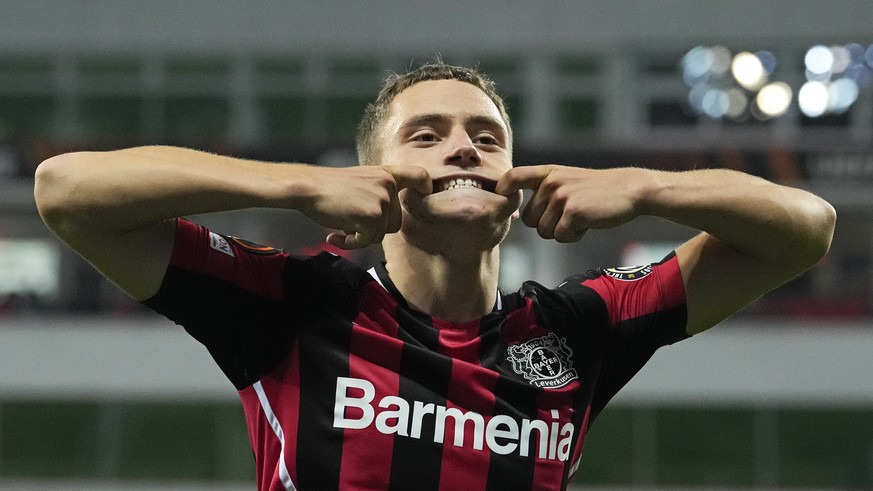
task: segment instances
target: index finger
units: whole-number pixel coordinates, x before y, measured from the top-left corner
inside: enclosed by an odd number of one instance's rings
[[[410,165],[389,165],[384,167],[393,177],[397,185],[397,191],[408,188],[414,190],[423,195],[428,195],[432,193],[432,182],[429,173],[422,167]]]
[[[508,196],[520,190],[525,189],[536,190],[549,173],[549,169],[545,166],[531,166],[515,167],[504,173],[498,181],[495,190],[497,194]]]

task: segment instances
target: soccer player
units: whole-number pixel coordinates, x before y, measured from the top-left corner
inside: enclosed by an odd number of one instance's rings
[[[47,160],[37,169],[35,193],[39,210],[48,227],[123,290],[178,323],[205,346],[240,394],[255,455],[259,489],[411,489],[494,490],[565,489],[579,463],[586,431],[611,397],[644,365],[656,349],[709,328],[767,292],[813,266],[828,250],[836,216],[830,204],[806,192],[728,170],[665,172],[636,168],[597,170],[557,165],[512,166],[512,131],[503,103],[490,81],[475,71],[439,62],[390,78],[361,122],[358,145],[361,167],[337,168],[258,162],[166,146],[65,154]],[[499,246],[515,217],[557,243],[579,241],[587,230],[616,227],[642,215],[658,216],[702,231],[659,262],[634,268],[587,269],[552,289],[529,281],[510,294],[498,291]],[[211,231],[179,216],[251,207],[295,209],[332,230],[326,242],[349,250],[381,242],[386,261],[366,270],[329,253],[306,258]],[[524,189],[533,191],[522,207]]]

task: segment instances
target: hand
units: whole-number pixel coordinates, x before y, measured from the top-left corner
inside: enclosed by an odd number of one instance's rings
[[[598,170],[552,165],[515,167],[505,173],[497,183],[496,193],[507,196],[521,189],[531,189],[533,194],[521,213],[522,223],[536,229],[541,237],[566,243],[580,240],[589,229],[611,228],[630,221],[639,214],[636,208],[638,183],[640,179],[637,169],[620,169]]]
[[[396,232],[400,229],[402,212],[398,194],[400,190],[408,188],[421,194],[432,193],[432,179],[424,168],[409,165],[399,166],[365,166],[337,169],[318,168],[314,185],[318,192],[311,205],[302,209],[307,216],[323,226],[340,231],[328,234],[326,242],[343,249],[354,249],[381,242],[386,234]]]

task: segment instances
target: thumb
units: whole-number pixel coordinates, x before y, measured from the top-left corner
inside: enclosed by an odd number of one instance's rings
[[[495,192],[504,196],[508,196],[520,190],[525,189],[536,190],[548,174],[549,172],[545,166],[525,166],[512,168],[501,176],[496,185]]]
[[[428,195],[432,193],[432,181],[428,172],[422,167],[410,165],[389,165],[384,167],[393,177],[397,185],[397,191],[408,188],[412,189],[423,195]]]

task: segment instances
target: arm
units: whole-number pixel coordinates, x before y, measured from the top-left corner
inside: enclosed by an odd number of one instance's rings
[[[522,214],[524,224],[537,228],[541,236],[564,242],[579,240],[588,229],[618,226],[640,215],[658,216],[703,231],[676,250],[686,288],[689,334],[700,332],[718,323],[762,295],[810,268],[828,251],[837,215],[829,203],[807,192],[729,170],[706,170],[682,172],[665,172],[632,168],[596,170],[555,166],[518,167],[507,173],[498,185],[498,192],[505,193],[524,188],[534,189],[534,194]]]
[[[422,168],[381,166],[336,169],[294,164],[284,165],[240,159],[175,147],[143,147],[107,152],[82,152],[60,155],[41,163],[36,172],[35,199],[41,216],[50,229],[110,279],[136,299],[143,300],[157,293],[172,252],[176,216],[258,207],[297,209],[325,227],[347,231],[330,236],[333,243],[350,248],[364,246],[399,228],[399,203],[396,196],[399,189],[410,187],[429,192],[430,181]]]

